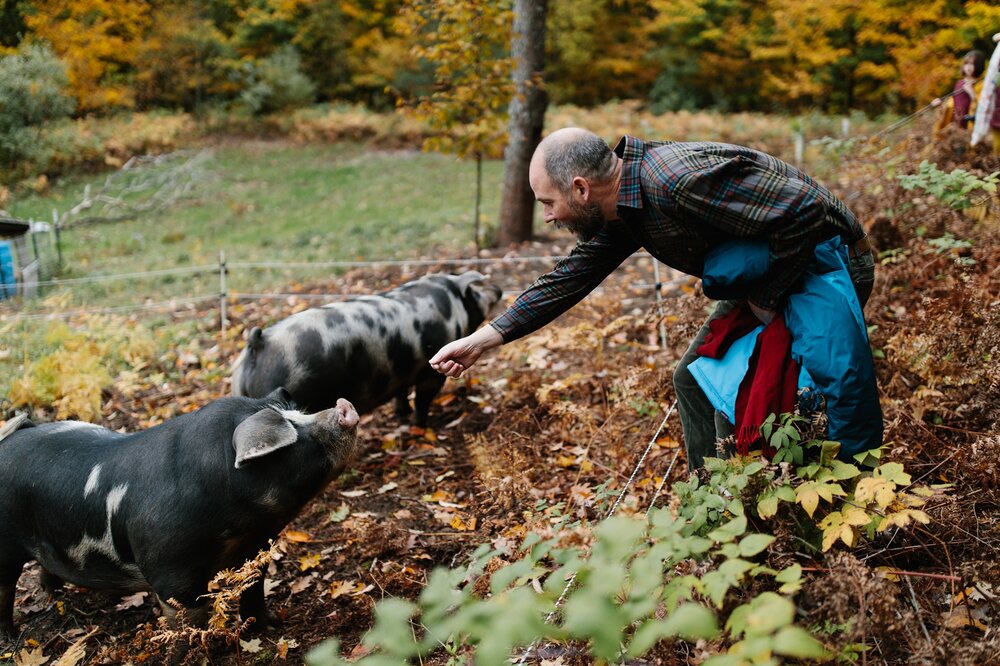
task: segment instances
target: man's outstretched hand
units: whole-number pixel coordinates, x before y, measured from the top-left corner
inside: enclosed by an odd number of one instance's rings
[[[440,373],[450,377],[458,377],[478,360],[482,353],[503,344],[503,339],[499,332],[491,326],[486,325],[468,336],[449,343],[440,349],[429,361],[431,367]]]

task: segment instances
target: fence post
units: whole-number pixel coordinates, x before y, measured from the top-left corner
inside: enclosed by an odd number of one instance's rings
[[[841,133],[844,138],[847,138],[850,134],[850,119],[847,117],[841,117]]]
[[[661,349],[666,349],[666,333],[663,318],[662,300],[659,262],[656,258],[651,256],[653,264],[654,280],[655,298],[657,305],[657,309],[659,325],[659,331],[660,345]]]
[[[52,227],[54,231],[54,236],[57,255],[58,269],[61,273],[63,265],[63,259],[61,245],[61,237],[58,212],[54,207],[53,209],[53,220]]]
[[[222,340],[224,339],[227,331],[227,314],[226,307],[227,291],[226,276],[227,272],[226,265],[225,254],[224,250],[220,250],[219,261],[220,289],[220,323]]]
[[[794,157],[796,166],[801,167],[804,159],[804,134],[800,131],[795,131],[794,136]]]

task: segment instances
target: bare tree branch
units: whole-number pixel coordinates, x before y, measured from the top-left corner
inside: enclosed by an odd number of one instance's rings
[[[100,188],[92,193],[90,184],[85,187],[82,200],[58,217],[54,222],[59,229],[92,224],[111,223],[135,219],[141,215],[165,208],[184,198],[192,195],[207,177],[205,166],[210,158],[209,151],[178,151],[159,155],[133,156],[117,171],[109,175]]]

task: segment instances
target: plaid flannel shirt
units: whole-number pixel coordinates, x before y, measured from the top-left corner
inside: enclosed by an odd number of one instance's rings
[[[547,324],[579,302],[636,250],[643,248],[666,265],[700,278],[706,252],[720,243],[737,238],[767,238],[773,265],[765,280],[751,288],[747,298],[761,308],[774,309],[803,274],[818,243],[839,234],[847,244],[862,239],[864,232],[856,218],[838,198],[798,169],[767,154],[737,145],[702,142],[648,142],[626,135],[614,150],[623,161],[617,209],[620,220],[611,221],[591,240],[578,243],[572,253],[548,273],[538,278],[508,309],[490,323],[508,343]]]

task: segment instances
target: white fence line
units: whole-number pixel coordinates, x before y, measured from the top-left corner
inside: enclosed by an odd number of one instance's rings
[[[68,285],[118,281],[148,277],[161,277],[173,275],[211,273],[218,271],[218,264],[205,265],[127,273],[89,276],[77,278],[56,279],[36,282],[36,286],[63,286]]]
[[[232,268],[267,268],[271,269],[288,268],[339,268],[390,266],[420,266],[445,264],[454,265],[477,265],[493,263],[524,263],[538,261],[551,261],[555,262],[565,259],[569,255],[538,255],[532,256],[464,258],[450,259],[416,259],[356,261],[302,262],[232,262],[227,265]],[[653,258],[648,253],[638,252],[627,258]]]
[[[15,318],[29,321],[51,319],[68,319],[74,317],[88,315],[98,315],[117,314],[147,310],[150,311],[185,306],[218,299],[217,294],[198,296],[189,296],[182,299],[172,299],[158,302],[107,307],[92,309],[79,309],[56,312],[21,314],[17,314]]]
[[[234,291],[227,284],[227,275],[236,270],[261,269],[306,269],[351,268],[401,266],[513,264],[535,262],[557,263],[567,255],[551,255],[465,258],[308,262],[226,262],[224,251],[220,253],[219,263],[118,274],[100,275],[42,281],[38,283],[38,287],[61,287],[154,277],[166,277],[180,275],[216,274],[219,281],[219,292],[213,295],[193,295],[156,302],[124,305],[92,309],[82,308],[60,312],[15,314],[15,319],[26,320],[65,319],[78,316],[116,314],[128,312],[149,311],[189,306],[215,299],[219,301],[220,329],[224,335],[228,321],[226,304],[229,299],[275,299],[296,298],[306,300],[334,300],[365,295],[358,293],[285,293],[279,292],[257,293]],[[650,299],[660,303],[662,286],[681,283],[682,279],[672,279],[661,283],[658,262],[646,252],[636,252],[625,260],[648,258],[652,261],[654,283],[636,282],[630,286],[637,291],[653,290]],[[505,289],[504,296],[521,294],[523,288],[515,290]],[[665,336],[661,326],[661,345],[665,345]],[[627,299],[634,303],[637,299]]]

